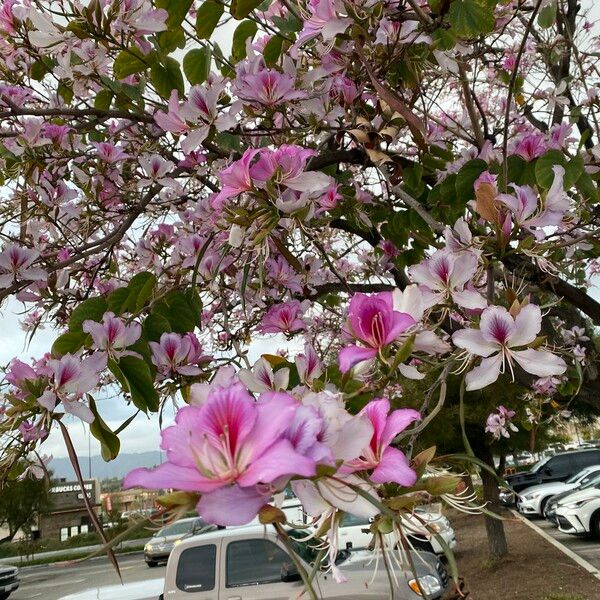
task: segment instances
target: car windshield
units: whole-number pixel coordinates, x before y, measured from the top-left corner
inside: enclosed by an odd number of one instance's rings
[[[307,563],[312,565],[315,561],[319,553],[319,547],[322,541],[317,538],[312,538],[309,540],[302,540],[308,536],[307,531],[297,530],[292,529],[287,531],[288,535],[289,535],[291,544],[297,554]]]
[[[531,472],[536,472],[547,463],[550,457],[546,457],[535,463],[531,469]]]
[[[153,537],[158,537],[176,535],[182,535],[192,530],[193,521],[187,521],[185,522],[177,522],[163,528],[156,533]]]
[[[578,485],[578,489],[587,489],[591,487],[593,487],[600,484],[600,473],[595,473],[593,477],[590,480],[582,482],[582,483],[579,487]]]
[[[584,477],[581,472],[578,472],[566,480],[565,483],[575,483],[577,482]]]

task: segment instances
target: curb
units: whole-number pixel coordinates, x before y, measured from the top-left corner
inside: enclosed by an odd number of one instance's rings
[[[61,560],[58,556],[56,561],[36,564],[26,564],[22,566],[13,562],[10,566],[17,566],[21,572],[24,571],[60,565],[65,566],[69,566],[70,564],[85,558],[86,554],[82,554],[79,556],[65,560]],[[129,551],[116,553],[117,561],[118,558],[137,554],[143,554],[143,550],[133,550]],[[106,555],[102,555],[89,558],[85,562],[90,562],[102,559],[106,559]]]
[[[577,554],[571,550],[530,521],[514,510],[510,508],[510,512],[522,522],[555,547],[596,578],[600,580],[600,570]]]

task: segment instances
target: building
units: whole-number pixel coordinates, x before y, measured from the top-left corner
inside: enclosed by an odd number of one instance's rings
[[[129,490],[124,490],[106,493],[101,493],[101,502],[105,513],[110,513],[113,511],[117,511],[124,517],[137,513],[141,514],[145,514],[150,512],[156,508],[156,500],[160,495],[159,491],[139,488],[134,488]]]
[[[39,536],[43,538],[53,538],[63,541],[73,536],[95,530],[84,501],[83,493],[78,482],[61,479],[52,482],[50,490],[51,506],[50,513],[39,516]],[[97,479],[84,480],[84,487],[94,511],[99,517],[101,508],[100,499],[100,486]]]

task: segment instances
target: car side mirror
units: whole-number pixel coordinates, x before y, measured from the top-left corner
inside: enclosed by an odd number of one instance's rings
[[[286,583],[290,582],[294,582],[301,581],[301,576],[296,567],[293,563],[283,563],[281,570],[281,581]]]

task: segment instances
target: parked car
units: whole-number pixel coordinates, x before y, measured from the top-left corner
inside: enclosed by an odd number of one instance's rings
[[[558,522],[559,530],[566,533],[577,534],[591,533],[595,537],[600,539],[600,483],[596,483],[592,486],[569,495],[560,501],[556,509],[556,518]]]
[[[510,505],[514,504],[516,499],[514,492],[518,493],[529,487],[547,482],[562,481],[566,480],[586,467],[600,464],[600,449],[590,449],[562,453],[543,459],[534,465],[531,470],[510,475],[505,478],[511,489],[501,491],[500,498],[502,503]]]
[[[19,578],[19,570],[17,567],[9,566],[0,566],[0,600],[6,600],[11,594],[13,592],[18,589],[20,583]]]
[[[558,522],[556,518],[556,509],[562,500],[576,492],[592,487],[596,484],[600,484],[600,475],[598,475],[587,482],[581,484],[575,488],[556,495],[550,498],[546,505],[544,513],[545,518],[558,528]]]
[[[417,510],[414,515],[404,515],[402,519],[408,540],[415,550],[421,550],[438,554],[444,554],[444,549],[437,538],[429,529],[433,529],[435,533],[441,537],[450,548],[454,548],[456,544],[455,534],[447,518],[439,514],[431,513],[421,510]],[[370,525],[369,519],[361,518],[346,513],[343,518],[339,530],[339,548],[364,549],[372,547],[373,536],[369,529]],[[396,542],[389,533],[389,542],[392,547]]]
[[[304,588],[301,578],[284,544],[274,531],[269,531],[263,526],[249,526],[212,532],[185,540],[174,548],[167,565],[164,588],[159,600],[291,600],[298,598]],[[319,571],[313,581],[323,600],[375,600],[389,597],[389,582],[387,573],[380,567],[374,575],[373,553],[366,551],[352,551],[343,549],[338,552],[336,566],[348,580],[343,584],[336,583],[328,571]],[[441,598],[448,586],[448,576],[442,562],[433,554],[412,552],[411,557],[416,569],[414,575],[409,568],[397,569],[397,585],[393,596],[398,600],[415,600],[423,597],[423,592],[432,600]],[[309,573],[318,552],[314,545],[298,540],[291,540],[301,563]],[[291,536],[305,537],[306,532],[291,530]]]
[[[200,517],[193,517],[179,520],[171,524],[164,527],[154,534],[150,540],[144,547],[144,558],[147,564],[151,568],[157,566],[159,562],[163,562],[167,560],[174,546],[175,542],[182,538],[191,534],[198,534],[216,529],[216,526],[207,524]]]
[[[600,464],[589,467],[586,467],[565,481],[551,482],[533,486],[525,489],[518,495],[516,505],[520,513],[531,516],[544,516],[545,507],[550,498],[555,495],[564,492],[571,491],[579,486],[595,479],[600,473]]]

